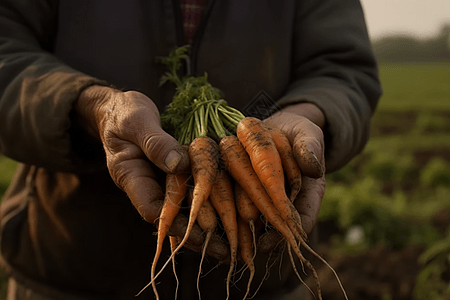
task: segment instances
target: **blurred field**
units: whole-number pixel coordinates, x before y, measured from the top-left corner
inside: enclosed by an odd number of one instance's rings
[[[3,156],[0,153],[0,198],[4,193],[7,187],[8,186],[16,168],[17,164],[16,162]]]
[[[450,94],[450,86],[449,82],[450,74],[450,64],[442,63],[395,63],[390,64],[382,64],[380,67],[380,76],[385,94],[380,103],[379,108],[381,112],[388,110],[400,111],[417,110],[450,110],[450,102],[448,98]]]
[[[320,251],[336,269],[342,280],[350,299],[398,300],[417,299],[450,300],[450,123],[450,64],[384,64],[379,67],[384,93],[373,121],[372,137],[365,150],[343,169],[328,176],[326,193],[319,216],[321,241]],[[327,278],[323,283],[325,299],[342,299],[335,280],[324,267],[318,277]]]
[[[17,164],[16,162],[5,157],[0,154],[0,198],[2,197],[5,191],[8,186],[16,168]],[[0,270],[0,300],[6,299],[6,294],[7,278],[5,274]]]
[[[318,251],[337,269],[351,300],[390,300],[423,299],[442,300],[450,298],[450,232],[450,64],[409,64],[384,64],[379,67],[384,93],[373,121],[372,137],[365,150],[343,169],[328,176],[326,193],[319,218],[321,244]],[[335,280],[325,268],[319,270],[323,288],[324,299],[342,299]],[[0,196],[4,193],[17,163],[0,156]]]

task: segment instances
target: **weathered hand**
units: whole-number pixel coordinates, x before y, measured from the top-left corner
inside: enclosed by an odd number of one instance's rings
[[[164,181],[164,175],[161,171],[168,173],[187,171],[189,164],[189,157],[185,149],[170,135],[161,128],[159,112],[153,101],[143,94],[135,91],[123,92],[107,87],[93,86],[84,90],[76,103],[75,109],[87,125],[86,129],[101,140],[106,156],[107,165],[111,177],[118,187],[126,193],[141,216],[149,223],[155,223],[159,215],[162,206],[163,194],[160,183]],[[175,222],[170,232],[183,237],[186,225],[182,218]],[[191,244],[196,245],[202,241],[201,231],[196,230],[190,240]]]
[[[161,129],[158,108],[147,96],[137,92],[123,92],[107,87],[93,86],[83,91],[78,100],[76,108],[86,121],[90,132],[101,140],[106,155],[107,167],[112,178],[118,187],[125,191],[138,211],[146,221],[153,223],[158,216],[159,211],[155,201],[162,199],[162,191],[157,181],[153,164],[165,172],[183,171],[188,167],[189,161],[187,153],[175,139]]]
[[[324,137],[321,127],[323,127],[325,122],[324,117],[320,110],[312,104],[304,103],[289,107],[281,111],[276,113],[263,122],[269,126],[277,128],[283,132],[288,138],[293,148],[294,155],[302,172],[302,188],[297,198],[294,203],[300,214],[302,219],[302,225],[306,233],[310,233],[314,227],[321,203],[325,190],[325,169],[324,146]]]

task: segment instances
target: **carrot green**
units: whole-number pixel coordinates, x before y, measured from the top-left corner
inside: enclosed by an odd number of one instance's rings
[[[223,98],[221,91],[211,85],[208,81],[207,72],[202,76],[197,77],[193,76],[186,76],[180,77],[178,73],[184,60],[188,58],[188,47],[184,46],[175,49],[166,57],[160,61],[167,66],[168,70],[161,79],[161,85],[170,82],[174,83],[176,87],[176,91],[172,101],[167,107],[165,112],[161,116],[163,128],[173,131],[174,137],[182,144],[189,144],[197,137],[208,136],[217,140],[230,135],[234,135],[238,122],[245,116],[238,110],[229,106]]]

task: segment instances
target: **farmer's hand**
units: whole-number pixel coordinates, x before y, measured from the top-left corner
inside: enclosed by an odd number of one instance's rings
[[[82,92],[75,105],[75,110],[84,122],[86,130],[92,135],[100,139],[105,150],[108,170],[115,184],[126,193],[141,216],[148,222],[153,223],[157,220],[162,206],[163,192],[158,182],[162,178],[157,178],[157,170],[154,166],[167,173],[188,171],[189,163],[189,157],[185,149],[170,135],[161,128],[159,111],[153,101],[143,94],[135,91],[123,92],[112,88],[100,86],[92,86]],[[185,224],[177,222],[173,231],[180,235],[184,234]],[[192,238],[192,243],[198,243],[202,236],[197,237],[194,230]]]
[[[324,138],[322,130],[325,124],[325,118],[321,110],[313,104],[307,103],[291,105],[267,118],[264,123],[272,127],[276,127],[286,134],[293,148],[294,155],[302,172],[302,188],[297,198],[294,203],[302,218],[302,225],[306,233],[310,233],[314,227],[321,203],[325,190],[325,177]]]

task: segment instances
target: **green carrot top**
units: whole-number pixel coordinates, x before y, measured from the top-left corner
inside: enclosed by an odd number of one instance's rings
[[[200,77],[188,76],[180,77],[178,74],[182,61],[188,58],[187,51],[189,46],[184,46],[175,49],[166,57],[160,61],[170,69],[163,76],[161,80],[161,85],[169,81],[175,84],[176,88],[175,94],[172,101],[161,115],[161,119],[163,128],[173,132],[174,137],[182,144],[189,144],[197,137],[208,136],[218,140],[228,135],[232,135],[235,133],[237,124],[244,116],[241,112],[236,109],[229,106],[223,98],[220,90],[212,86],[208,81],[207,73]]]

